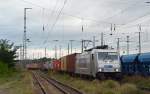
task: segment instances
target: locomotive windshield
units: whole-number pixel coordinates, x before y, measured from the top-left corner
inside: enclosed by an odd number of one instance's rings
[[[98,55],[98,59],[101,60],[105,61],[109,60],[113,61],[118,60],[118,54],[115,52],[99,52]]]

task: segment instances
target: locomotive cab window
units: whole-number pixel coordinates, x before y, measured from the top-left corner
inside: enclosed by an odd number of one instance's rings
[[[98,59],[101,60],[105,61],[108,60],[113,61],[118,60],[118,54],[115,52],[99,52],[98,55]]]

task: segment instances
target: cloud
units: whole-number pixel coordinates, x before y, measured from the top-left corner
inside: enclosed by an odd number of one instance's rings
[[[32,10],[27,11],[27,36],[31,41],[31,43],[28,43],[28,49],[34,52],[34,48],[41,49],[35,52],[42,50],[45,46],[52,49],[56,43],[52,40],[58,39],[59,41],[58,45],[62,45],[62,48],[66,49],[68,44],[71,39],[79,41],[78,42],[74,42],[74,46],[77,50],[81,49],[81,44],[80,39],[88,39],[92,40],[95,35],[97,40],[101,40],[100,33],[103,32],[105,33],[104,38],[105,43],[110,45],[116,48],[116,44],[117,40],[116,38],[120,37],[124,41],[126,41],[126,36],[129,35],[134,38],[130,39],[137,42],[131,44],[131,48],[135,48],[135,44],[137,46],[138,36],[135,32],[139,32],[137,24],[148,25],[149,23],[149,6],[144,2],[147,0],[89,0],[68,0],[58,20],[57,17],[63,5],[64,0],[26,0],[1,0],[0,7],[0,20],[1,22],[0,27],[0,31],[1,38],[5,38],[15,42],[16,45],[20,45],[22,43],[24,16],[24,8],[29,6]],[[110,33],[110,29],[111,23],[116,24],[116,30],[111,37]],[[145,52],[150,50],[148,48],[149,44],[144,42],[142,47]],[[150,29],[147,27],[142,27],[142,31],[144,32]],[[143,34],[142,37],[144,38],[150,34]],[[119,44],[124,47],[127,45],[124,43]],[[47,39],[48,39],[46,44],[42,43]],[[84,28],[84,32],[82,32],[82,24]],[[43,32],[43,24],[45,30]],[[96,44],[99,45],[100,41]],[[127,25],[121,25],[125,23]],[[128,34],[122,34],[126,32]],[[92,47],[92,43],[91,45],[88,47]],[[54,25],[55,21],[57,23]],[[54,28],[52,29],[53,24]],[[66,50],[63,52],[67,52]],[[142,39],[145,40],[147,39]],[[138,51],[133,51],[136,52]]]

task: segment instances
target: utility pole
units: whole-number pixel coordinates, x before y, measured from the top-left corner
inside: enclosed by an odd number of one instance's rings
[[[57,59],[57,46],[55,44],[55,59]]]
[[[20,47],[20,62],[21,64],[22,56],[22,45],[20,45],[19,49]]]
[[[119,56],[120,54],[120,38],[117,38],[117,49]]]
[[[59,56],[61,59],[61,46],[60,44],[60,49]]]
[[[103,41],[104,37],[103,39],[104,35],[102,31],[101,36],[101,46],[105,45],[104,44],[103,42],[105,41]]]
[[[81,49],[81,53],[83,53],[84,44],[84,40],[82,38],[81,45],[82,45]]]
[[[55,59],[57,59],[57,45],[55,43]],[[58,40],[53,40],[54,42],[58,42]]]
[[[69,43],[68,44],[68,54],[69,56],[70,52],[69,49],[70,51]]]
[[[73,49],[72,44],[74,40],[70,40],[70,44],[71,48],[70,46],[71,50],[71,55],[72,53],[72,47]]]
[[[139,53],[141,53],[141,24],[139,27],[139,33],[138,31],[139,35]]]
[[[127,55],[129,55],[129,44],[130,40],[129,42],[129,36],[127,36]]]
[[[47,50],[45,47],[45,57],[46,59]]]
[[[27,58],[27,48],[26,41],[27,43],[26,31],[27,33],[26,28],[26,18],[27,20],[26,15],[26,11],[30,9],[33,9],[31,8],[24,8],[24,29],[23,42],[23,60],[26,60]]]
[[[135,32],[138,33],[138,48],[140,54],[141,52],[141,32],[142,34],[141,30],[142,32],[141,25],[139,25],[139,32]]]
[[[95,43],[96,41],[95,36],[93,36],[93,48],[95,48]]]
[[[141,32],[139,32],[139,53],[141,53]]]

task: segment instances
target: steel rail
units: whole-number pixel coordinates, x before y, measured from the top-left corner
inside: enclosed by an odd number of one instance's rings
[[[41,73],[40,72],[41,77],[42,77],[46,80],[51,84],[60,90],[64,92],[64,94],[83,94],[83,93],[76,89],[72,87],[62,83],[52,78],[46,76],[45,74]]]
[[[43,94],[47,94],[45,90],[44,89],[44,88],[38,79],[35,73],[32,72],[33,77],[40,88]]]

